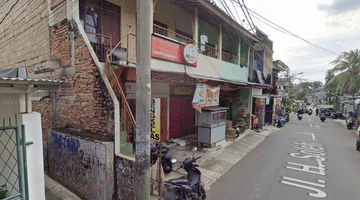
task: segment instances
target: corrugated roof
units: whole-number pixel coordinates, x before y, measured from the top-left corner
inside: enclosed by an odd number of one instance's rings
[[[42,79],[38,79],[20,78],[10,78],[0,77],[0,83],[8,83],[25,84],[34,84],[51,85],[55,85],[68,84],[67,82],[54,80]]]

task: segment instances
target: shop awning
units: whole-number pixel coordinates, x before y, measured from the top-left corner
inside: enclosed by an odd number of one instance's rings
[[[254,98],[270,98],[270,96],[266,95],[253,95]]]
[[[249,85],[245,82],[243,82],[232,80],[226,79],[218,77],[213,77],[205,76],[197,74],[192,74],[188,73],[186,74],[192,78],[199,79],[211,80],[220,82],[233,83],[231,84],[242,85],[244,86]]]

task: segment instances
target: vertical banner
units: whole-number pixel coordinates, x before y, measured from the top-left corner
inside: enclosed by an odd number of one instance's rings
[[[204,107],[218,106],[219,104],[219,98],[220,90],[220,86],[213,87],[205,84],[198,83],[195,92],[194,97],[192,103],[193,107],[201,113],[201,108]]]
[[[158,98],[155,98],[151,99],[150,117],[151,136],[151,140],[160,142],[160,108],[161,104],[160,103],[160,99]]]

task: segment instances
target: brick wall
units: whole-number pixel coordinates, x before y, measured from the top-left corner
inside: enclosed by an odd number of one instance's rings
[[[66,129],[82,134],[91,134],[104,135],[112,137],[114,133],[106,129],[113,126],[110,122],[111,115],[113,110],[113,104],[96,66],[83,40],[76,27],[72,29],[68,21],[64,20],[50,28],[50,39],[51,59],[59,61],[60,69],[65,70],[70,68],[74,68],[74,74],[59,74],[59,78],[70,83],[73,87],[63,87],[57,92],[56,99],[56,115],[55,128]],[[75,57],[75,66],[71,66],[71,59],[69,31],[74,31]]]

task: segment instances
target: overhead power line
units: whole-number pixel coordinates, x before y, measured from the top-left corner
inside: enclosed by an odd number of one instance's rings
[[[303,41],[309,45],[315,51],[319,51],[329,56],[337,56],[338,54],[332,51],[313,43],[295,34],[276,24],[272,22],[266,18],[257,13],[249,8],[246,8],[250,11],[251,15],[260,21],[274,29],[283,33],[297,38]],[[229,0],[234,3],[237,4],[241,9],[243,5],[238,1],[240,0]]]

